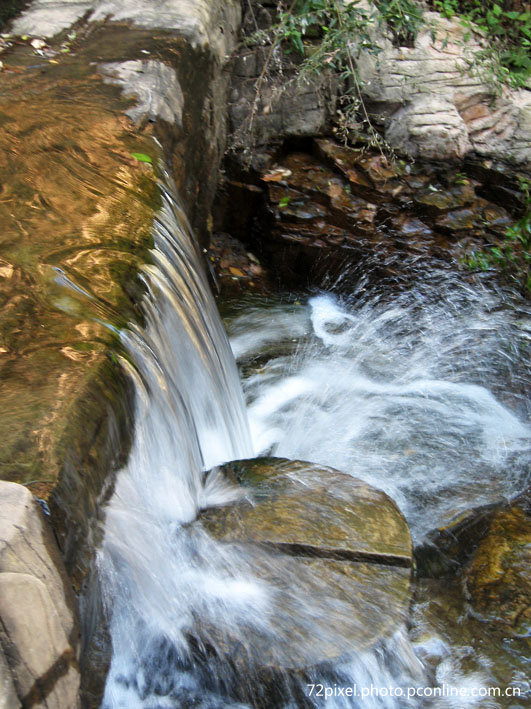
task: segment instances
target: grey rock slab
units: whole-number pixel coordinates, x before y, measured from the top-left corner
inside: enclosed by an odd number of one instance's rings
[[[66,636],[77,640],[77,629],[73,611],[74,605],[73,593],[65,573],[54,538],[43,517],[43,513],[27,488],[15,483],[0,481],[0,574],[7,573],[29,574],[43,583],[54,600],[58,616]]]
[[[29,34],[27,35],[49,38],[70,27],[95,6],[97,0],[86,0],[81,2],[74,0],[35,0],[26,11],[13,21],[12,28],[14,33],[20,35]]]
[[[18,709],[22,706],[17,696],[11,673],[3,651],[0,647],[0,709]]]
[[[40,508],[27,488],[15,483],[0,481],[0,661],[0,684],[3,688],[3,696],[11,696],[15,690],[17,699],[22,705],[63,708],[77,707],[80,678],[77,663],[79,634],[73,593],[63,567],[55,541]],[[6,705],[17,707],[16,701]]]
[[[24,705],[34,706],[40,697],[40,706],[61,709],[78,706],[78,697],[80,678],[74,652],[65,634],[54,602],[43,582],[28,574],[14,573],[0,573],[0,615],[2,627],[2,642],[12,647],[10,654],[11,668],[18,694]]]

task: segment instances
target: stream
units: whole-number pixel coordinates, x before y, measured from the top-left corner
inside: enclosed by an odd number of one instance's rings
[[[143,269],[145,326],[123,331],[121,337],[129,357],[122,359],[136,386],[135,438],[127,466],[119,473],[113,497],[106,510],[105,531],[97,562],[112,643],[112,658],[102,706],[106,709],[155,709],[185,707],[339,707],[462,706],[460,699],[412,700],[388,695],[358,699],[341,696],[310,698],[304,685],[405,687],[414,684],[488,685],[493,679],[484,668],[465,668],[457,661],[463,648],[447,644],[423,618],[417,620],[417,638],[409,637],[405,626],[374,648],[285,684],[273,698],[260,684],[260,669],[250,657],[248,677],[215,652],[217,632],[243,638],[251,632],[289,652],[289,613],[280,632],[272,620],[283,613],[277,590],[262,582],[244,548],[218,543],[195,521],[202,508],[230,503],[240,494],[232,484],[215,473],[205,478],[204,472],[225,461],[266,453],[325,464],[357,477],[390,494],[405,514],[416,542],[464,509],[509,497],[525,487],[530,446],[525,393],[525,347],[530,337],[530,317],[487,287],[476,289],[441,272],[401,293],[374,290],[364,281],[346,298],[327,292],[238,302],[225,321],[232,353],[170,180],[166,176],[162,209],[155,225],[153,263]],[[297,588],[296,578],[285,581],[284,600],[305,605],[308,627],[319,610]],[[215,628],[207,644],[197,628]],[[325,640],[313,629],[316,645]],[[240,368],[243,393],[234,359]]]

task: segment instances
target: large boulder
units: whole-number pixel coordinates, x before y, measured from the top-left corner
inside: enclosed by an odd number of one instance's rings
[[[240,666],[297,671],[371,648],[390,637],[406,619],[409,605],[412,556],[411,540],[407,524],[395,504],[383,493],[350,476],[324,466],[278,458],[260,458],[226,464],[220,470],[242,488],[242,497],[233,505],[207,509],[200,517],[203,526],[218,541],[244,551],[254,574],[264,581],[274,600],[274,610],[269,615],[273,635],[250,628],[243,638],[228,628],[199,627],[197,634],[214,646],[217,653]]]
[[[0,707],[34,706],[61,709],[79,706],[79,631],[74,597],[61,560],[58,549],[43,512],[27,489],[17,484],[1,481],[0,489]]]

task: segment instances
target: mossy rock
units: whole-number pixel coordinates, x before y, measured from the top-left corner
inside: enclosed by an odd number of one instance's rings
[[[371,648],[392,635],[406,619],[409,607],[412,554],[411,540],[407,524],[393,501],[383,493],[350,476],[324,466],[278,458],[261,458],[229,463],[220,469],[232,481],[242,486],[244,494],[236,504],[204,510],[200,518],[203,526],[215,539],[243,552],[254,575],[263,581],[273,607],[268,617],[272,632],[259,632],[251,626],[243,638],[229,628],[201,627],[197,632],[221,656],[226,656],[239,667],[264,667],[291,671],[300,670]]]
[[[488,532],[481,541],[474,557],[466,572],[466,585],[474,610],[487,619],[504,623],[512,634],[516,636],[528,635],[531,627],[531,487],[518,498],[511,507],[501,509],[494,515]]]

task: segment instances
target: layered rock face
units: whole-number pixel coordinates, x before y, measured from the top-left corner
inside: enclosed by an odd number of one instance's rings
[[[531,95],[529,91],[504,88],[499,96],[487,64],[481,65],[476,56],[485,46],[486,40],[466,28],[456,19],[449,20],[433,12],[424,12],[424,25],[418,33],[413,47],[398,47],[386,36],[374,37],[382,51],[376,56],[363,52],[358,63],[364,95],[372,111],[385,126],[385,136],[392,146],[414,157],[429,159],[459,159],[472,152],[529,166],[531,162]]]
[[[283,287],[315,285],[345,289],[361,277],[383,278],[409,288],[413,272],[437,265],[456,269],[467,255],[490,244],[503,243],[504,236],[519,212],[518,192],[514,188],[514,174],[487,170],[477,161],[466,162],[457,174],[454,166],[416,162],[413,166],[399,161],[388,161],[381,154],[343,146],[330,139],[318,138],[304,144],[308,152],[296,151],[269,155],[269,165],[256,176],[248,174],[244,180],[239,174],[224,183],[216,211],[220,230],[229,231],[248,245]],[[517,244],[514,253],[521,253],[522,247]],[[236,269],[236,277],[245,275]]]
[[[486,59],[478,59],[487,42],[482,35],[462,26],[458,19],[447,19],[435,12],[423,12],[424,22],[411,46],[397,46],[375,6],[367,1],[359,4],[371,20],[367,28],[373,47],[369,50],[357,46],[356,38],[352,37],[352,52],[359,75],[362,96],[372,120],[381,128],[387,142],[396,150],[411,157],[438,160],[457,160],[473,153],[500,160],[508,160],[528,168],[531,164],[531,93],[526,89],[514,90],[497,84]],[[297,81],[297,65],[279,59],[279,51],[271,53],[266,46],[243,48],[235,60],[229,110],[232,132],[232,147],[238,150],[280,141],[283,137],[313,135],[327,132],[336,112],[336,94],[342,90],[326,71],[305,81]],[[248,4],[245,12],[244,27],[247,34],[269,27],[275,16],[274,4],[260,0]],[[308,52],[313,51],[309,40]]]

